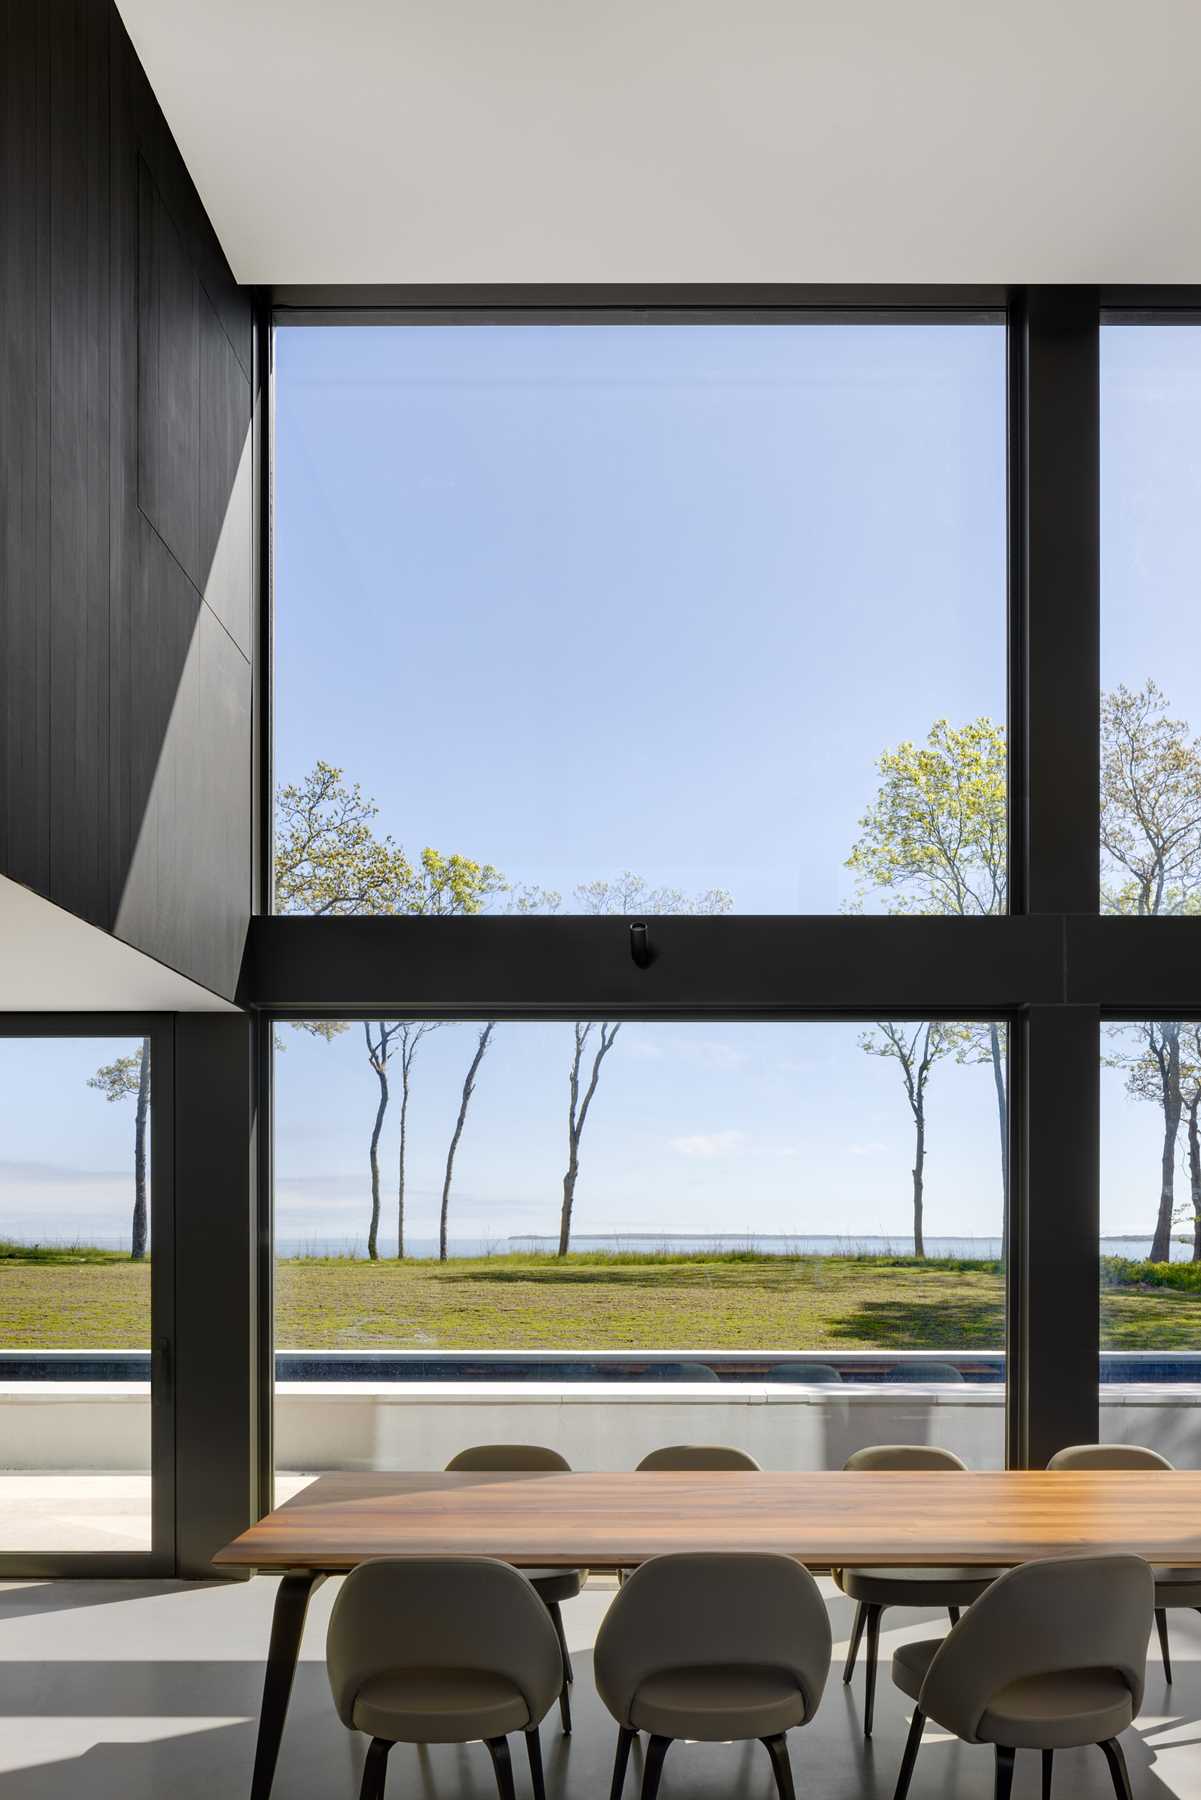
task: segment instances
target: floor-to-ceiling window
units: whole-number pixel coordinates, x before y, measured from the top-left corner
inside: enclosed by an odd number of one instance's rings
[[[1006,330],[999,317],[808,323],[675,316],[667,320],[280,326],[275,334],[274,909],[285,914],[568,919],[574,915],[737,922],[744,915],[932,915],[977,920],[1008,912]],[[1010,1141],[1007,1021],[861,1012],[854,1020],[642,1019],[397,1016],[382,1000],[373,1014],[280,1019],[275,1043],[276,1449],[280,1469],[443,1459],[481,1416],[445,1422],[449,1389],[503,1379],[508,1407],[531,1406],[535,1394],[659,1380],[693,1411],[758,1391],[791,1407],[764,1460],[825,1467],[880,1436],[949,1440],[977,1465],[1004,1460],[1005,1241]],[[645,1395],[605,1460],[633,1459],[665,1422],[647,1413]],[[761,1430],[745,1404],[716,1430]]]

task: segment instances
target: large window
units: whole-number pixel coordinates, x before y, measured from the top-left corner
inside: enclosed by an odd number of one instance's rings
[[[141,1037],[0,1036],[0,1400],[4,1421],[0,1459],[0,1552],[137,1552],[151,1549],[151,1345],[150,1041]]]
[[[994,913],[1006,909],[1006,355],[1003,323],[948,324],[550,324],[279,327],[276,340],[275,691],[278,875],[279,911],[832,913],[843,910]],[[332,876],[319,851],[351,830],[358,853]]]
[[[1101,332],[1102,502],[1102,873],[1104,910],[1141,916],[1201,912],[1201,635],[1195,627],[1195,596],[1201,568],[1201,325],[1114,325]]]
[[[657,1432],[743,1442],[772,1467],[836,1466],[861,1442],[948,1441],[979,1467],[1004,1460],[1003,1156],[1006,1032],[999,1024],[908,1021],[857,1024],[371,1022],[281,1026],[276,1063],[276,1335],[280,1354],[277,1444],[281,1469],[296,1471],[415,1455],[438,1467],[474,1432],[552,1441],[600,1466],[632,1466]],[[658,1409],[616,1405],[613,1384],[636,1400],[631,1383],[659,1383]],[[424,1395],[426,1408],[405,1451],[397,1434]]]
[[[1177,1019],[1147,1019],[1108,1026],[1102,1084],[1102,1436],[1150,1445],[1184,1466],[1201,1467],[1193,1399],[1201,1371],[1201,1022]]]

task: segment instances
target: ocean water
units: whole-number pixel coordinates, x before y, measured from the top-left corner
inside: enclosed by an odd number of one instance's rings
[[[573,1250],[652,1252],[754,1251],[782,1255],[912,1255],[912,1239],[904,1236],[766,1235],[694,1236],[654,1233],[627,1233],[608,1235],[572,1235]],[[451,1238],[448,1247],[450,1257],[477,1257],[535,1251],[551,1253],[558,1249],[556,1236],[514,1236],[497,1238]],[[280,1257],[366,1255],[365,1236],[309,1238],[281,1237],[277,1242],[277,1253]],[[1000,1237],[926,1237],[926,1256],[994,1260],[1003,1256]],[[1148,1236],[1102,1238],[1101,1254],[1140,1260],[1149,1254],[1152,1239]],[[406,1243],[406,1254],[415,1258],[437,1257],[437,1240],[415,1237]],[[1172,1261],[1186,1261],[1191,1259],[1191,1239],[1180,1238],[1172,1242]],[[379,1249],[382,1257],[395,1256],[396,1240],[381,1234]]]

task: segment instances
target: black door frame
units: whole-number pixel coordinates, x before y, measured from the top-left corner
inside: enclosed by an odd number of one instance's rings
[[[17,1550],[0,1552],[0,1578],[169,1577],[176,1571],[176,1401],[174,1376],[176,1259],[175,1204],[175,1016],[167,1013],[108,1013],[0,1014],[0,1038],[150,1037],[152,1067],[150,1173],[151,1311],[151,1496],[152,1546],[148,1551],[85,1551]]]

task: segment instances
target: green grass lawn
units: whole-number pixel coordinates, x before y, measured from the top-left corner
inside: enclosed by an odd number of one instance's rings
[[[528,1254],[436,1261],[282,1260],[277,1269],[277,1344],[282,1348],[613,1349],[996,1349],[1003,1343],[1003,1283],[998,1263],[873,1257],[776,1256],[745,1254],[579,1253],[566,1258]],[[149,1265],[94,1250],[40,1250],[0,1244],[0,1348],[138,1348],[149,1342]],[[1102,1310],[1104,1348],[1201,1348],[1201,1271],[1186,1265],[1169,1270],[1107,1258]]]

